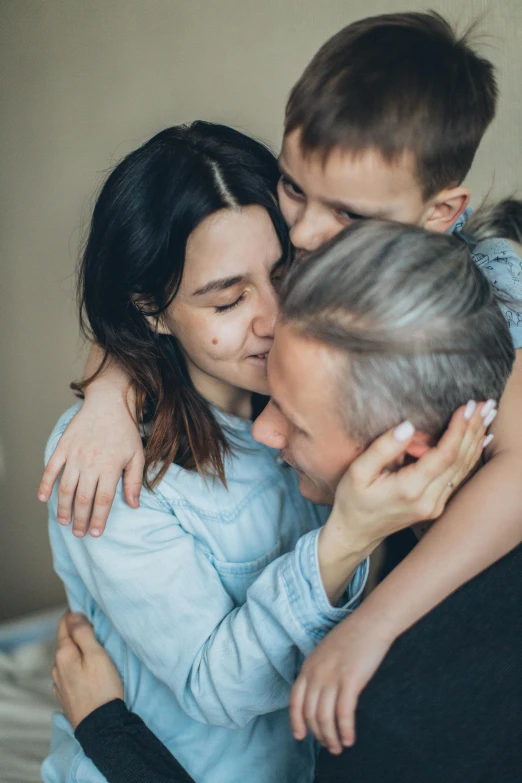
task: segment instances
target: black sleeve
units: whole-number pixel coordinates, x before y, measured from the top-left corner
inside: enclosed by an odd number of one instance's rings
[[[139,716],[129,711],[121,699],[116,699],[91,712],[76,728],[75,735],[85,753],[110,783],[195,783],[192,779],[157,737],[152,733]]]

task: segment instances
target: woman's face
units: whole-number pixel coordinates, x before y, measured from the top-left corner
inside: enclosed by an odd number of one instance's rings
[[[230,412],[242,414],[246,393],[252,391],[267,394],[266,358],[272,344],[279,303],[277,289],[284,261],[281,257],[282,249],[268,213],[261,206],[249,206],[238,209],[224,209],[205,219],[190,235],[187,245],[183,276],[178,293],[163,317],[163,327],[176,337],[186,356],[190,375],[197,390],[212,402]]]

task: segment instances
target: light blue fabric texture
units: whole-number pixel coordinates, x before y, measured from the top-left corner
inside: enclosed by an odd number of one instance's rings
[[[301,498],[295,471],[281,463],[278,453],[252,440],[250,422],[217,413],[235,449],[226,462],[227,490],[220,483],[172,465],[154,493],[142,489],[139,510],[126,506],[120,485],[103,537],[76,539],[69,528],[57,524],[57,490],[49,503],[49,528],[55,568],[64,583],[72,610],[85,612],[123,677],[127,707],[139,714],[199,783],[307,783],[313,780],[317,747],[311,738],[299,743],[292,738],[287,707],[290,691],[303,659],[332,627],[350,613],[360,600],[369,569],[366,561],[359,567],[340,608],[331,607],[321,583],[317,554],[318,532],[330,509],[316,506]],[[58,714],[54,721],[51,753],[41,767],[45,783],[99,783],[105,779],[83,753],[65,717]],[[58,421],[45,452],[48,460],[66,426],[80,406],[75,406]]]
[[[475,245],[471,254],[474,261],[478,267],[489,280],[500,297],[499,304],[509,326],[515,348],[522,348],[522,261],[507,240],[491,238],[480,242]],[[466,230],[466,223],[473,211],[469,206],[452,227],[450,231]]]

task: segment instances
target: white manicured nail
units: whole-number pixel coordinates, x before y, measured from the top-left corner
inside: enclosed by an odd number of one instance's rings
[[[497,414],[497,410],[492,410],[487,416],[484,421],[484,426],[487,427],[492,423],[495,418]]]
[[[483,442],[482,447],[485,448],[490,444],[494,437],[494,435],[492,434],[490,434],[484,438]]]
[[[489,413],[495,408],[496,402],[495,400],[491,399],[484,404],[484,405],[481,411],[481,416],[482,418],[486,418]]]
[[[415,429],[412,423],[406,420],[396,427],[393,433],[395,439],[400,442],[403,442],[409,439],[414,433]]]
[[[471,419],[476,408],[476,402],[473,400],[469,400],[466,406],[464,414],[464,418],[467,420]]]

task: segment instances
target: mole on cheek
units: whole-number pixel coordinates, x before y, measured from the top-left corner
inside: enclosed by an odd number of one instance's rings
[[[219,344],[218,343],[218,339],[217,338],[213,338],[212,340],[212,344],[215,345]]]

